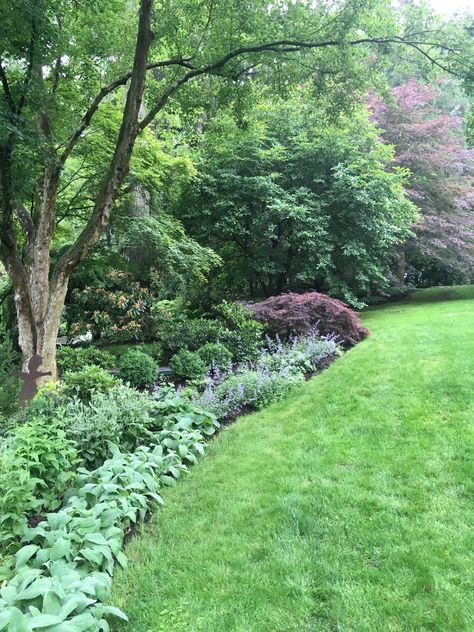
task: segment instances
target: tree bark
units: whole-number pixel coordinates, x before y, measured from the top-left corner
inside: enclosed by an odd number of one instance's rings
[[[46,377],[38,378],[38,382],[57,379],[56,354],[56,342],[70,275],[74,269],[96,243],[108,224],[111,211],[128,168],[134,144],[139,131],[139,115],[143,95],[148,55],[152,34],[150,29],[152,0],[141,0],[138,30],[133,68],[120,130],[113,157],[96,200],[92,214],[78,239],[59,261],[51,274],[50,249],[56,225],[56,200],[63,161],[62,156],[58,159],[51,140],[51,127],[48,114],[42,111],[38,112],[38,129],[47,146],[42,180],[37,198],[38,212],[32,216],[21,203],[16,205],[16,213],[23,227],[26,237],[25,256],[22,260],[18,246],[14,221],[15,205],[13,201],[11,166],[13,146],[10,138],[0,149],[0,257],[14,286],[16,311],[19,330],[19,343],[24,359],[23,369],[26,373],[32,356],[39,355],[43,358],[38,372],[51,374]],[[40,62],[38,63],[38,83],[42,82]],[[12,101],[12,113],[15,114],[15,107]]]

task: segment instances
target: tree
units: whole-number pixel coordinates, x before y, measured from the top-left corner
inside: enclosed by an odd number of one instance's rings
[[[97,0],[82,5],[72,0],[20,0],[13,4],[1,3],[0,82],[2,88],[0,154],[0,257],[13,283],[21,349],[26,367],[32,354],[41,354],[43,361],[40,371],[55,374],[55,342],[70,275],[97,242],[109,222],[112,209],[124,183],[137,137],[147,128],[180,89],[205,76],[221,77],[242,83],[257,68],[268,83],[274,77],[279,86],[308,73],[308,65],[318,87],[334,86],[334,94],[343,94],[366,84],[368,49],[386,50],[401,45],[457,72],[464,74],[464,52],[451,33],[425,31],[404,33],[383,0],[348,1],[335,8],[333,2],[308,3],[248,1],[244,3],[212,0],[202,2],[167,0],[160,3],[152,20],[153,0],[141,0],[136,33],[131,27],[135,4],[125,0]],[[57,224],[57,206],[61,198],[64,171],[101,106],[114,99],[124,100],[120,127],[77,238],[56,263],[50,259]],[[139,118],[147,82],[147,115]],[[299,54],[299,67],[291,61]],[[126,96],[119,93],[127,85]]]
[[[474,266],[474,151],[467,149],[464,131],[464,121],[462,117],[442,110],[436,103],[441,93],[440,89],[413,78],[401,85],[394,87],[391,92],[392,99],[388,102],[373,96],[369,100],[376,121],[383,131],[383,138],[395,146],[398,164],[411,170],[412,176],[407,192],[412,201],[420,209],[420,218],[415,227],[416,237],[408,241],[399,255],[399,273],[402,283],[407,272],[417,284],[438,284],[456,282],[471,282]]]
[[[200,149],[200,177],[185,190],[177,212],[192,236],[214,249],[224,261],[222,271],[216,280],[222,291],[237,296],[270,296],[292,288],[315,287],[354,302],[357,296],[367,294],[372,283],[383,285],[394,245],[404,240],[415,214],[403,191],[405,172],[394,168],[392,150],[378,139],[377,131],[370,123],[363,107],[348,115],[342,115],[333,120],[302,91],[298,90],[292,99],[275,103],[263,102],[255,113],[247,118],[243,128],[224,115],[212,124]]]

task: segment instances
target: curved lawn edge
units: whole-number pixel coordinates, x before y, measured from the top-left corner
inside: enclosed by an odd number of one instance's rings
[[[331,630],[429,629],[458,630],[473,629],[468,583],[473,580],[469,525],[474,517],[467,485],[472,476],[472,439],[474,352],[472,337],[474,302],[470,301],[395,304],[367,313],[363,318],[374,334],[286,400],[237,421],[212,442],[207,455],[176,488],[166,490],[165,508],[127,546],[130,568],[115,574],[112,602],[130,614],[130,623],[116,630]]]

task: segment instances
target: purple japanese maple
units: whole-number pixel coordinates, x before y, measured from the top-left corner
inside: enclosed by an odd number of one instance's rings
[[[456,274],[456,278],[470,281],[474,268],[474,151],[466,147],[462,117],[445,112],[435,104],[441,89],[412,79],[392,89],[392,102],[385,101],[372,94],[368,96],[368,104],[373,114],[373,118],[383,131],[383,139],[395,146],[397,163],[412,172],[411,186],[406,192],[420,210],[420,220],[414,227],[417,238],[408,242],[406,252],[409,262],[423,274],[423,268],[435,267]]]

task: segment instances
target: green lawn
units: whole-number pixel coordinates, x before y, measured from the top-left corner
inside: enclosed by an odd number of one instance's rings
[[[205,459],[181,483],[165,492],[165,506],[127,547],[130,567],[115,574],[113,602],[130,614],[130,624],[115,629],[139,632],[180,631],[224,632],[387,631],[474,631],[474,507],[473,503],[474,335],[474,288],[448,289],[416,293],[410,301],[367,311],[363,320],[374,334],[284,402],[240,420],[214,440]]]

